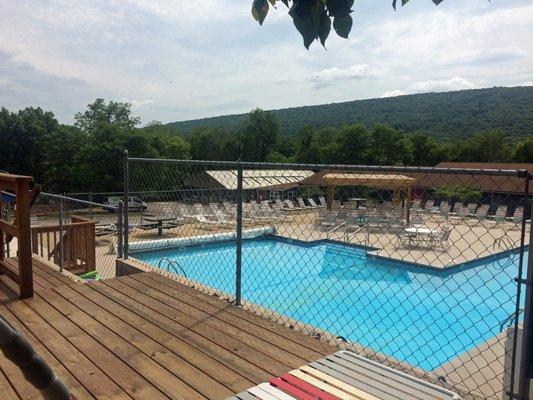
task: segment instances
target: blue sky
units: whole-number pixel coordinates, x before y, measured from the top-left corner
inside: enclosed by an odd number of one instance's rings
[[[437,8],[428,0],[414,0],[394,13],[389,0],[355,0],[354,27],[348,40],[331,35],[325,51],[318,43],[306,50],[283,5],[271,10],[263,26],[259,26],[250,15],[251,0],[76,0],[0,0],[0,105],[15,110],[31,105],[53,111],[61,122],[71,123],[75,114],[96,98],[131,102],[136,115],[145,123],[154,120],[165,122],[248,111],[256,107],[271,109],[430,91],[454,90],[498,86],[533,85],[533,3],[523,0],[446,0]]]

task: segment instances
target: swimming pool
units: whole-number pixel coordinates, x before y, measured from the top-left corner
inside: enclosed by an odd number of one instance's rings
[[[500,333],[500,323],[515,310],[516,283],[512,280],[517,276],[519,253],[512,252],[485,260],[481,260],[447,271],[435,271],[403,263],[377,259],[367,256],[368,249],[328,242],[305,243],[272,237],[244,241],[242,257],[242,295],[244,299],[281,314],[317,327],[428,371],[432,370],[462,353]],[[156,267],[162,258],[177,260],[189,278],[221,291],[234,295],[236,247],[235,241],[174,249],[136,253],[134,257]],[[162,269],[168,264],[163,261]]]

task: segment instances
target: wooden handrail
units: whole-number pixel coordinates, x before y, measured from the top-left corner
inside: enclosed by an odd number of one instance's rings
[[[30,194],[30,183],[34,178],[27,176],[0,173],[0,190],[5,189],[13,190],[15,195],[15,223],[10,223],[4,220],[0,220],[0,272],[4,273],[18,283],[19,287],[19,297],[24,298],[33,297],[33,282],[32,259],[31,240],[30,217],[30,207],[31,203]],[[9,241],[11,237],[16,237],[18,241],[18,250],[17,254],[18,262],[18,274],[13,277],[13,271],[9,269],[4,261],[5,253],[5,244]]]
[[[70,217],[72,222],[61,225],[57,225],[35,226],[31,228],[32,240],[32,249],[33,253],[37,254],[59,265],[63,265],[65,269],[79,268],[83,268],[87,271],[94,269],[96,265],[95,254],[95,228],[96,222],[89,219],[74,215]],[[61,255],[61,248],[63,248],[63,254]]]

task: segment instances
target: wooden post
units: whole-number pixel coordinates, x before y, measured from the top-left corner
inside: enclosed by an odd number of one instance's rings
[[[33,296],[33,282],[32,259],[30,216],[29,179],[19,178],[16,181],[16,211],[18,230],[18,253],[19,275],[19,294],[20,298],[27,298]]]
[[[327,210],[330,211],[332,210],[332,205],[334,200],[335,186],[333,185],[328,185],[327,188],[327,197],[326,201],[327,205]]]

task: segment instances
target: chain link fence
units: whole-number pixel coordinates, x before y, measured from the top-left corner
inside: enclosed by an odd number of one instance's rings
[[[110,278],[115,276],[117,254],[120,237],[119,232],[121,216],[119,212],[119,204],[121,196],[116,197],[116,201],[105,203],[98,203],[66,196],[45,193],[41,193],[31,209],[32,250],[34,254],[56,265],[61,270],[65,270],[87,279],[101,279]]]
[[[127,220],[130,228],[125,240],[126,257],[133,258],[184,283],[216,295],[287,326],[460,393],[466,399],[501,399],[516,391],[517,370],[514,366],[522,348],[515,343],[523,323],[525,302],[522,281],[526,275],[531,212],[529,176],[525,171],[465,170],[421,168],[267,164],[135,159],[128,159],[125,187],[128,198]]]

